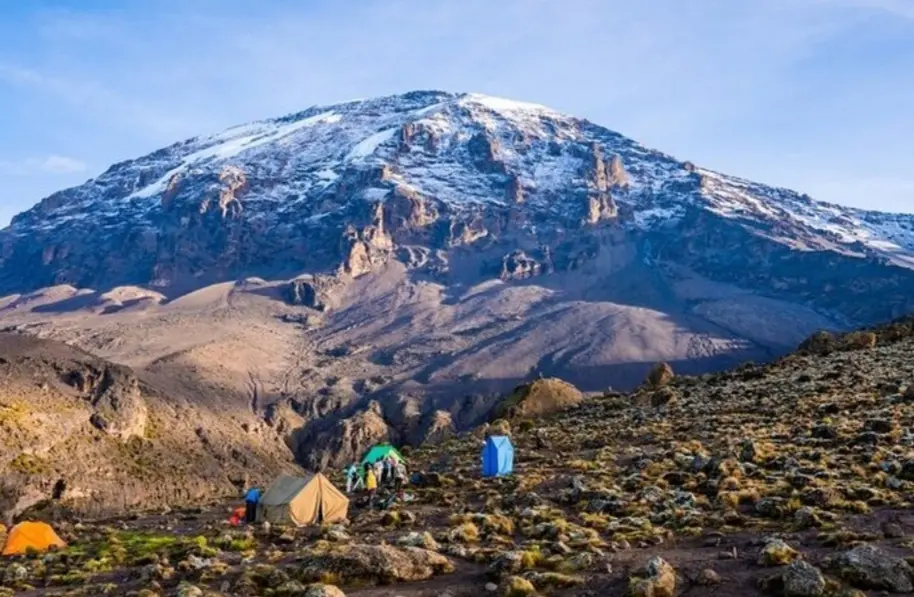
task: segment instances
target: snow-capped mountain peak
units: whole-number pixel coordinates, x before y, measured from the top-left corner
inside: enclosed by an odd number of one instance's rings
[[[314,107],[285,117],[254,122],[174,144],[149,155],[117,164],[84,185],[56,193],[19,217],[0,236],[0,290],[20,290],[63,282],[96,287],[130,282],[170,288],[247,275],[345,271],[356,276],[404,253],[407,265],[449,275],[449,253],[459,250],[500,253],[495,264],[482,266],[480,275],[525,276],[578,267],[594,258],[610,232],[637,244],[648,239],[655,258],[678,259],[674,251],[701,229],[709,234],[703,242],[731,242],[744,234],[788,255],[822,252],[885,267],[914,268],[914,216],[863,211],[817,202],[804,195],[721,174],[681,161],[591,122],[538,105],[472,93],[420,92]]]

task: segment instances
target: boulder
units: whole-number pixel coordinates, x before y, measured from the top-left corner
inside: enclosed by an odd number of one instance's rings
[[[14,562],[7,567],[3,572],[2,580],[4,585],[15,586],[25,582],[29,577],[29,572],[27,568],[21,564]]]
[[[658,408],[669,405],[674,404],[677,397],[675,392],[670,387],[663,387],[651,393],[651,405],[656,408]]]
[[[761,516],[767,518],[776,519],[783,516],[785,508],[785,499],[778,497],[770,497],[759,500],[755,506],[755,511]]]
[[[801,343],[798,348],[798,352],[810,354],[825,355],[835,350],[838,345],[838,341],[835,335],[829,331],[822,330],[814,334]]]
[[[672,381],[675,376],[673,369],[668,363],[659,363],[654,366],[648,374],[643,385],[653,388],[659,388],[667,385]]]
[[[673,597],[676,587],[676,573],[672,566],[660,557],[652,557],[643,568],[636,572],[629,584],[629,597]]]
[[[438,551],[441,547],[430,533],[426,531],[421,533],[417,532],[412,532],[399,538],[397,541],[398,544],[403,546],[418,547],[434,551]]]
[[[581,571],[591,569],[596,565],[597,559],[594,554],[588,552],[584,552],[573,555],[565,562],[568,569],[576,571]]]
[[[842,348],[846,350],[865,350],[874,348],[877,345],[878,339],[875,333],[871,332],[858,331],[856,332],[852,332],[844,336],[842,340]]]
[[[532,582],[520,576],[511,576],[505,580],[500,589],[502,597],[528,597],[536,594],[536,589]]]
[[[181,583],[175,593],[176,597],[203,597],[204,593],[201,589],[191,584],[185,583]]]
[[[892,555],[873,545],[865,544],[827,559],[826,566],[846,582],[863,589],[885,590],[896,593],[907,593],[914,590],[914,568],[903,559]]]
[[[696,585],[708,587],[720,585],[722,580],[718,573],[712,569],[706,568],[699,572],[694,581]]]
[[[331,292],[335,286],[335,281],[328,277],[316,277],[309,279],[296,279],[289,283],[283,291],[285,301],[289,304],[295,306],[303,306],[320,311],[328,310],[331,300]]]
[[[519,386],[504,400],[495,406],[492,418],[502,418],[510,420],[536,418],[560,412],[583,402],[584,396],[576,387],[562,380],[553,378],[535,380],[530,383]]]
[[[811,438],[831,440],[837,439],[839,435],[838,432],[834,426],[821,424],[814,427],[811,431]]]
[[[798,509],[794,516],[794,521],[797,526],[802,529],[817,528],[822,525],[821,519],[813,508],[806,506]]]
[[[764,566],[782,566],[787,565],[794,561],[799,555],[799,553],[783,541],[779,539],[771,539],[766,544],[760,553],[758,560],[758,564]]]
[[[865,425],[867,430],[879,434],[886,434],[890,433],[895,429],[895,425],[893,421],[885,419],[872,419],[867,421]]]
[[[785,597],[821,597],[825,594],[826,584],[824,576],[817,568],[802,560],[797,560],[788,565],[782,576]]]
[[[740,461],[745,462],[754,463],[758,456],[758,449],[754,441],[750,439],[746,439],[741,443],[740,456]]]
[[[274,588],[275,594],[284,596],[285,597],[304,597],[308,588],[301,583],[295,580],[289,580]]]
[[[437,574],[448,574],[454,571],[454,566],[447,557],[429,550],[416,547],[408,547],[400,548],[388,545],[354,545],[324,552],[312,552],[305,555],[302,559],[300,574],[304,580],[317,581],[327,572],[335,573],[348,582],[364,582],[385,584],[426,580]]]
[[[309,586],[304,593],[304,597],[346,597],[345,593],[337,587],[333,585],[329,585],[321,583],[317,583]]]
[[[452,416],[448,411],[436,410],[425,417],[418,437],[414,438],[416,445],[438,445],[451,438],[456,435],[456,428]]]
[[[490,577],[496,579],[519,573],[524,570],[523,552],[519,551],[506,551],[496,557],[489,566],[487,573]]]
[[[914,460],[906,460],[902,465],[901,471],[898,476],[902,479],[912,481],[914,481]]]

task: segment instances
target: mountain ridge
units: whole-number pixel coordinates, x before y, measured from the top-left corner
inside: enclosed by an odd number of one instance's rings
[[[914,216],[863,211],[813,201],[807,196],[707,170],[646,147],[599,125],[540,106],[474,94],[419,92],[305,110],[175,144],[134,160],[122,161],[86,184],[48,197],[0,233],[0,297],[0,320],[19,329],[75,344],[114,362],[231,388],[231,405],[269,418],[280,412],[298,457],[323,465],[352,457],[366,441],[386,439],[416,443],[478,424],[498,394],[540,374],[564,377],[587,391],[634,387],[656,361],[672,362],[677,370],[699,373],[749,360],[766,361],[788,352],[817,329],[851,329],[897,318],[914,310]]]
[[[539,106],[480,95],[426,91],[328,106],[316,106],[281,118],[250,122],[213,135],[195,137],[134,160],[120,162],[86,184],[53,194],[25,213],[17,215],[4,234],[5,253],[15,252],[11,238],[45,231],[82,229],[81,222],[92,214],[101,232],[117,227],[99,220],[115,215],[135,218],[133,235],[147,236],[157,228],[163,207],[180,198],[181,178],[199,172],[206,176],[207,189],[193,191],[208,196],[193,206],[202,212],[215,209],[225,218],[266,203],[284,217],[289,209],[315,224],[335,214],[332,209],[309,209],[299,203],[313,203],[343,175],[374,179],[363,191],[361,200],[385,202],[391,197],[390,186],[405,194],[412,192],[446,203],[448,208],[459,210],[462,203],[491,203],[503,207],[518,197],[540,204],[534,207],[556,219],[569,215],[568,201],[549,192],[557,185],[559,193],[586,186],[600,194],[612,193],[612,207],[602,197],[580,217],[598,221],[622,207],[630,209],[630,223],[644,230],[682,216],[682,210],[697,205],[725,217],[754,221],[780,218],[789,225],[814,231],[819,248],[835,240],[841,250],[854,250],[854,241],[866,253],[910,268],[914,234],[914,217],[861,210],[812,201],[807,196],[699,168],[643,146],[601,126]],[[388,171],[416,130],[432,145],[448,139],[448,126],[467,110],[470,124],[457,132],[469,149],[479,146],[474,166],[487,176],[480,188],[473,188],[480,172],[458,172],[454,184],[467,183],[459,190],[423,163],[405,165],[402,172]],[[311,171],[282,170],[268,173],[297,184],[265,184],[242,200],[250,175],[232,169],[244,154],[267,161],[274,146],[281,159],[296,159]],[[543,159],[532,168],[502,141],[506,134],[578,141],[565,148],[547,147],[548,152],[560,152],[557,160]],[[347,147],[327,159],[328,144],[318,146],[317,156],[280,155],[301,134],[306,138],[292,149],[308,150],[312,129],[328,129],[331,140],[340,130]],[[94,288],[96,280],[82,280],[70,272],[59,272],[29,285],[30,290],[65,282]],[[167,287],[173,282],[150,273],[121,279],[115,285],[153,282],[156,287]],[[579,180],[584,161],[601,159],[603,153],[614,156],[609,165],[593,166],[594,181]],[[651,201],[665,183],[683,187],[674,191],[677,200],[652,205]],[[348,131],[344,117],[364,118],[367,112],[371,127]],[[629,190],[607,178],[607,169],[609,178],[625,176]],[[21,290],[6,281],[2,290]],[[590,130],[597,130],[596,140],[586,138]],[[334,168],[317,168],[323,162],[331,162]],[[44,253],[41,261],[55,258],[53,254]],[[492,178],[503,188],[492,190]],[[592,144],[590,155],[580,145]],[[303,202],[299,192],[310,193]],[[234,278],[226,273],[219,281]],[[493,114],[504,121],[492,122]]]

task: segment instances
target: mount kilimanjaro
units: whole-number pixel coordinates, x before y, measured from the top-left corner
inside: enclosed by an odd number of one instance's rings
[[[747,360],[767,360],[786,352],[816,330],[865,326],[903,315],[914,307],[914,216],[863,211],[815,201],[805,195],[717,173],[654,151],[602,126],[540,106],[481,95],[427,91],[321,107],[180,142],[140,158],[119,163],[84,185],[52,194],[0,232],[0,297],[0,324],[69,343],[134,369],[142,380],[183,393],[220,412],[259,419],[284,435],[301,460],[315,466],[344,461],[366,444],[383,438],[416,442],[441,437],[482,420],[495,394],[539,375],[560,376],[589,391],[636,385],[654,362],[669,361],[677,371],[703,372]]]

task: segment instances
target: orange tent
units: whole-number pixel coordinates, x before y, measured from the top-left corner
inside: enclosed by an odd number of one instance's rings
[[[29,551],[44,552],[52,548],[61,548],[67,545],[48,524],[40,522],[23,522],[13,527],[9,532],[5,546],[2,552],[3,556],[27,554]]]

